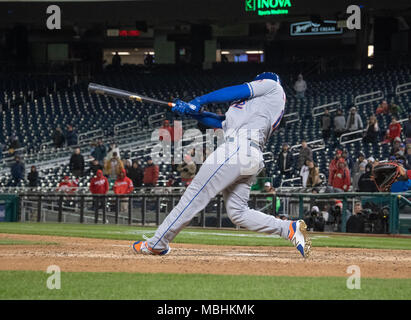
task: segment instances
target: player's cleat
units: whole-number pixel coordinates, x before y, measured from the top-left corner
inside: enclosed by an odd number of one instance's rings
[[[307,227],[304,221],[303,220],[299,220],[290,223],[288,234],[288,238],[294,245],[304,258],[308,258],[310,253],[311,245],[311,241],[307,233]]]
[[[135,253],[139,254],[156,255],[166,255],[172,250],[169,248],[165,250],[156,250],[151,248],[147,245],[147,241],[136,241],[138,242],[134,242],[132,246]]]

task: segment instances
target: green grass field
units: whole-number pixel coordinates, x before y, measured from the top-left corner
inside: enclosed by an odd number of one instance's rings
[[[411,279],[396,279],[392,280],[384,279],[361,279],[361,290],[351,290],[346,288],[346,278],[332,277],[315,278],[299,277],[244,276],[160,274],[104,273],[80,273],[62,272],[61,277],[61,289],[50,290],[46,287],[47,279],[50,275],[40,271],[0,271],[0,278],[0,299],[101,299],[178,300],[229,300],[320,299],[411,299]]]
[[[151,300],[206,300],[210,299],[223,300],[322,299],[348,299],[352,300],[371,299],[411,299],[411,274],[409,279],[381,279],[365,278],[361,279],[361,290],[349,290],[346,285],[347,277],[311,277],[247,276],[188,274],[107,273],[90,273],[62,272],[61,277],[62,286],[60,290],[49,290],[46,286],[47,278],[51,275],[40,271],[0,271],[0,299],[128,299]],[[54,224],[31,223],[0,223],[0,234],[27,234],[84,237],[107,239],[130,240],[141,239],[143,234],[152,234],[155,228],[104,225]],[[262,246],[290,246],[289,242],[276,237],[239,230],[217,230],[193,228],[187,228],[178,235],[174,242],[221,245]],[[372,237],[315,234],[313,238],[313,247],[337,247],[411,250],[411,238]],[[7,238],[0,239],[0,245],[19,245],[26,244],[24,240],[15,240]],[[53,242],[29,242],[29,244],[56,244]]]

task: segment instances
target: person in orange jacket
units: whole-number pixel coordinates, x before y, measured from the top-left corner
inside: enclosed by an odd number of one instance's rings
[[[134,188],[133,183],[131,179],[127,177],[125,169],[122,169],[115,182],[113,188],[113,190],[115,194],[130,194],[133,190]],[[121,198],[121,205],[120,210],[123,211],[128,211],[128,198]]]

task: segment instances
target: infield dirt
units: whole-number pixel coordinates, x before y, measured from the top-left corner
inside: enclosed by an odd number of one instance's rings
[[[9,239],[59,243],[56,245],[52,244],[22,245],[0,245],[0,270],[33,270],[46,271],[49,265],[58,265],[63,272],[129,272],[152,273],[189,273],[214,274],[251,275],[294,276],[347,276],[347,266],[356,265],[361,267],[361,277],[384,278],[411,278],[411,250],[356,249],[346,248],[313,248],[310,259],[303,259],[294,247],[257,247],[200,245],[186,244],[173,244],[171,254],[162,257],[138,255],[134,254],[131,248],[131,241],[31,235],[11,234],[0,234],[0,239]]]

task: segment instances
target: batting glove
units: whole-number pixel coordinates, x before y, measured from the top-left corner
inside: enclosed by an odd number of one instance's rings
[[[175,105],[171,110],[176,113],[180,115],[193,114],[198,114],[200,109],[200,107],[198,107],[189,103],[187,103],[178,99],[174,101]]]

